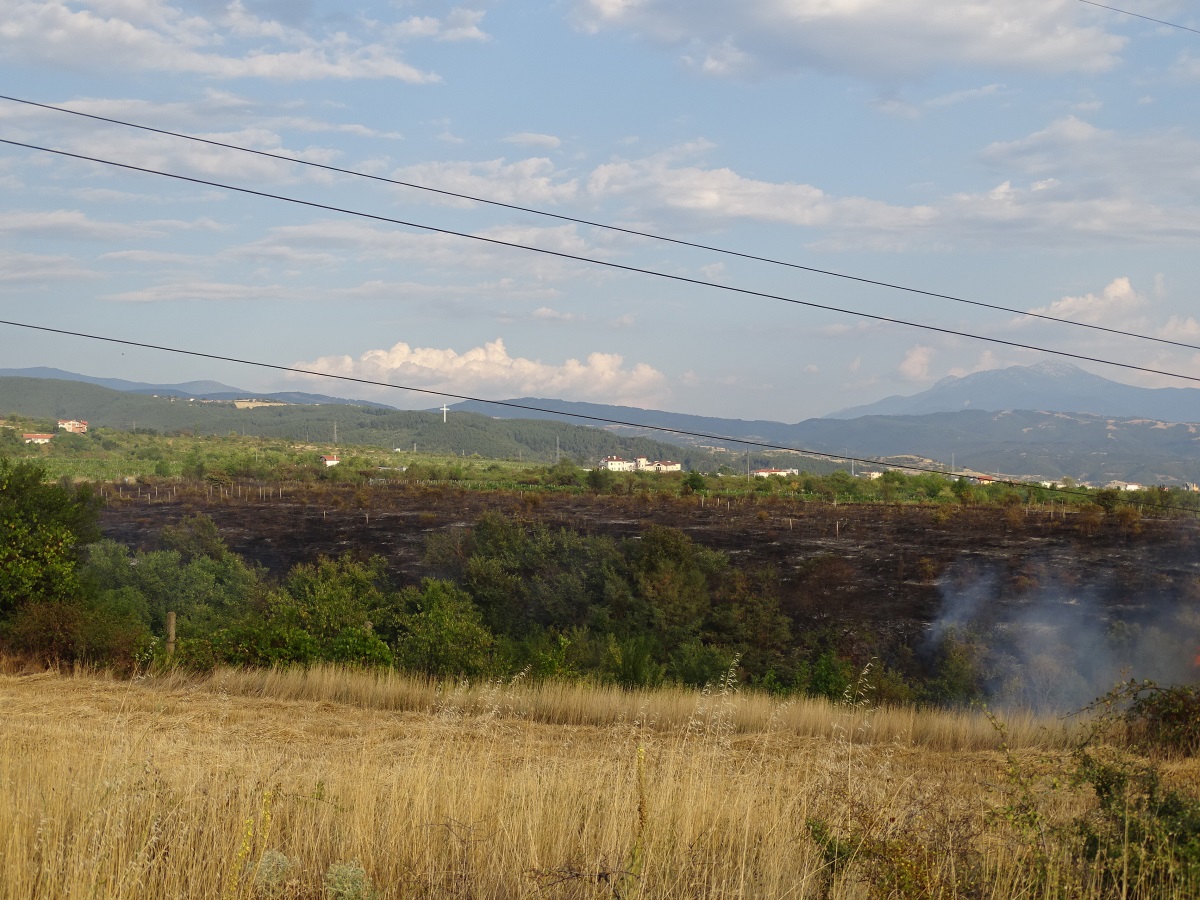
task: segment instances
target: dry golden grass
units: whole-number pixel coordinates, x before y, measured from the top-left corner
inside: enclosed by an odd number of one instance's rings
[[[710,692],[673,688],[627,691],[614,686],[555,681],[529,684],[432,680],[383,669],[352,670],[331,666],[318,666],[307,669],[222,669],[202,680],[183,675],[159,677],[162,685],[185,683],[192,687],[246,697],[333,702],[365,709],[431,713],[440,716],[500,716],[556,725],[633,726],[667,732],[703,721],[738,734],[754,734],[766,730],[806,737],[827,737],[852,729],[862,741],[911,744],[942,750],[977,750],[998,748],[1002,739],[989,720],[977,712],[862,707],[858,713],[820,699],[794,698],[783,700],[759,693],[725,693],[718,704]],[[1077,720],[1063,720],[1021,712],[1006,712],[1007,744],[1015,749],[1067,746],[1080,725]]]
[[[883,842],[928,888],[905,896],[953,896],[976,878],[978,897],[1030,896],[1029,846],[988,825],[987,810],[999,802],[989,785],[1003,783],[1004,757],[989,746],[991,726],[970,716],[861,710],[744,696],[670,691],[637,694],[567,685],[459,687],[379,674],[319,669],[306,672],[219,672],[210,677],[163,676],[132,682],[85,674],[0,674],[0,896],[7,898],[153,898],[350,897],[324,885],[330,864],[356,862],[382,897],[559,898],[873,897],[881,892],[853,851],[835,874],[805,826],[812,819]],[[1061,737],[1030,721],[1019,727],[1028,758],[1043,763],[1060,755]],[[269,888],[253,872],[267,850],[283,854],[295,864]],[[958,840],[977,847],[975,874],[954,871]],[[1036,896],[1060,895],[1083,885],[1054,885],[1054,874]],[[1064,813],[1081,800],[1064,792]]]

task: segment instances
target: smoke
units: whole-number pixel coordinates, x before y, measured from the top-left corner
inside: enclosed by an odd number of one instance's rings
[[[1200,682],[1200,607],[1182,593],[1174,578],[1148,579],[1137,585],[1114,579],[1112,571],[1095,573],[1091,580],[1052,574],[1045,565],[1034,565],[1015,575],[1003,565],[976,564],[953,566],[939,582],[942,599],[940,613],[927,632],[927,650],[940,651],[948,638],[971,645],[989,702],[998,706],[1021,707],[1044,712],[1068,712],[1079,709],[1127,678],[1150,679],[1162,685]]]

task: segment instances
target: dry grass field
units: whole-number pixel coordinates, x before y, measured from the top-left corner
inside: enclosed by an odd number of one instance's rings
[[[304,672],[219,671],[210,676],[164,675],[129,681],[93,674],[24,673],[11,669],[0,677],[0,894],[5,898],[472,898],[999,897],[1106,896],[1115,889],[1052,843],[1040,843],[1019,826],[1019,800],[1032,791],[1048,821],[1065,820],[1090,803],[1087,790],[1045,788],[1037,774],[1065,770],[1070,736],[1059,721],[1012,720],[1007,754],[994,727],[982,715],[870,709],[867,705],[786,702],[725,691],[632,693],[574,685],[434,684],[390,674],[317,669]],[[1165,769],[1174,780],[1200,776],[1195,764],[1176,763]]]

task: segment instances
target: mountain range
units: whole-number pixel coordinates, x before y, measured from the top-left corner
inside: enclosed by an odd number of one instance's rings
[[[393,408],[382,404],[302,392],[279,392],[264,394],[245,390],[214,381],[204,380],[173,384],[159,384],[83,375],[49,367],[31,367],[20,369],[0,369],[0,377],[18,377],[83,382],[123,392],[197,400],[231,400],[251,398],[303,405],[328,404],[344,404],[384,408]]]
[[[948,467],[1031,478],[1070,477],[1095,484],[1115,480],[1171,484],[1200,479],[1200,388],[1143,389],[1120,384],[1063,364],[1040,364],[943,379],[927,390],[909,397],[894,397],[798,423],[720,418],[592,403],[528,397],[507,401],[513,408],[467,400],[453,406],[480,441],[489,420],[555,420],[602,429],[617,441],[655,442],[659,454],[665,441],[688,448],[675,458],[722,459],[721,448],[740,452],[738,438],[817,452],[863,457],[910,457],[940,461]],[[336,418],[345,440],[353,433],[367,441],[417,442],[432,450],[457,431],[432,428],[434,420],[419,425],[390,407],[312,394],[290,393],[263,395],[214,382],[159,385],[73,375],[59,370],[0,370],[0,414],[11,410],[50,417],[65,413],[126,428],[129,421],[166,430],[195,425],[222,432],[239,427],[262,433],[314,436]],[[202,413],[173,405],[133,408],[131,394],[216,400],[248,398],[279,399],[302,407],[237,412],[210,407]],[[61,382],[71,380],[122,393],[82,397]],[[495,445],[512,454],[525,444],[512,432]],[[601,446],[575,437],[581,459]],[[368,418],[351,416],[347,406],[373,407]],[[463,434],[455,437],[448,446],[476,445]]]
[[[1039,410],[1107,416],[1151,418],[1171,422],[1200,422],[1200,388],[1141,388],[1120,383],[1087,372],[1071,364],[1046,362],[1026,367],[1019,366],[978,372],[960,377],[948,376],[926,390],[911,396],[894,395],[869,404],[848,408],[828,414],[826,418],[851,419],[869,415],[917,415],[973,409],[993,411],[1012,410]]]

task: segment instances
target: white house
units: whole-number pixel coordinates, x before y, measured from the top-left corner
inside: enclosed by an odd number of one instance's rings
[[[646,456],[640,456],[631,461],[615,456],[610,456],[601,461],[598,468],[611,471],[626,472],[642,471],[667,472],[682,471],[682,463],[666,460],[650,461]]]
[[[636,462],[624,459],[620,457],[610,456],[602,460],[599,466],[600,469],[605,469],[610,471],[627,472],[635,471],[637,467]]]
[[[36,433],[27,433],[22,435],[23,439],[25,443],[40,444],[48,444],[55,436],[54,434]]]
[[[798,469],[780,469],[771,468],[755,470],[751,473],[756,477],[764,478],[776,476],[798,475]]]
[[[331,467],[340,464],[340,458],[335,455],[324,455],[319,457],[326,467]]]
[[[59,429],[72,433],[79,434],[85,434],[88,430],[88,422],[85,420],[58,420],[57,424]]]

